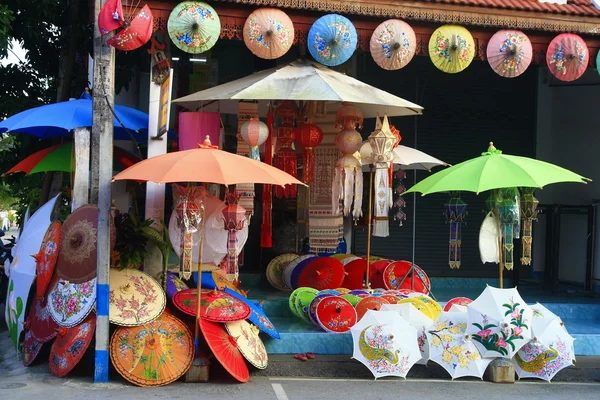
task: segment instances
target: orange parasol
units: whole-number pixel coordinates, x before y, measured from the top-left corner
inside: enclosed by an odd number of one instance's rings
[[[62,377],[69,373],[80,361],[88,348],[94,336],[96,322],[96,318],[95,314],[90,314],[82,323],[71,328],[59,328],[58,334],[56,339],[52,346],[49,361],[49,370],[53,376]]]
[[[193,360],[194,348],[191,333],[183,322],[169,314],[164,314],[156,320],[141,326],[117,328],[111,339],[110,357],[115,368],[125,379],[134,384],[143,387],[162,386],[173,382],[187,372]]]
[[[241,321],[226,323],[225,328],[231,337],[235,340],[237,348],[241,352],[245,359],[258,369],[265,369],[268,364],[268,358],[265,346],[259,336],[259,331],[257,327],[244,320]]]
[[[241,293],[239,289],[231,282],[219,271],[213,271],[211,274],[216,286],[219,290],[223,290],[227,288],[237,293]]]
[[[249,378],[249,371],[242,355],[238,349],[235,339],[231,337],[221,325],[204,319],[199,319],[199,325],[204,337],[214,356],[229,373],[237,380],[243,383],[248,382]]]
[[[244,24],[243,33],[244,41],[251,52],[258,57],[265,59],[276,59],[286,54],[293,44],[294,38],[294,26],[289,16],[279,9],[273,8],[259,8],[251,13]]]
[[[216,322],[230,322],[242,320],[248,318],[251,313],[250,307],[242,301],[224,292],[213,290],[212,291],[202,290],[202,296],[200,302],[200,315],[208,320]],[[192,316],[196,316],[197,310],[197,289],[189,289],[177,292],[173,298],[174,305],[181,311]]]
[[[369,296],[362,299],[356,306],[356,310],[358,319],[359,322],[368,310],[372,310],[377,311],[381,310],[381,306],[384,304],[390,304],[387,300],[381,297]]]
[[[58,257],[58,252],[60,244],[60,237],[61,223],[55,220],[49,227],[44,237],[39,253],[35,257],[37,263],[36,276],[36,293],[37,297],[44,297],[48,286],[52,278]]]

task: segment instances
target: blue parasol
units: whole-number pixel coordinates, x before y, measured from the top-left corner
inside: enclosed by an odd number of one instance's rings
[[[309,52],[316,61],[327,66],[336,66],[344,63],[351,57],[357,46],[357,33],[353,24],[346,17],[336,14],[328,14],[318,19],[311,27],[308,36],[308,44]]]
[[[14,115],[0,122],[0,133],[8,132],[13,133],[23,133],[33,135],[40,138],[49,138],[72,135],[72,131],[76,128],[92,128],[92,101],[85,99],[78,99],[50,104],[30,109]],[[114,139],[119,140],[132,140],[132,136],[139,142],[144,142],[148,139],[146,133],[141,134],[140,131],[146,131],[148,126],[148,115],[141,111],[128,107],[118,105],[114,106]]]
[[[261,305],[228,288],[225,288],[225,292],[234,297],[242,301],[248,305],[252,311],[248,320],[258,327],[262,331],[267,334],[271,337],[275,339],[280,339],[280,335],[266,315]]]

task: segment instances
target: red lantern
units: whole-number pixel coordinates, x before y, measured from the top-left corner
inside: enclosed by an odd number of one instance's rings
[[[238,265],[237,242],[238,244],[237,231],[243,229],[246,220],[245,215],[247,210],[238,204],[239,198],[236,194],[231,194],[227,193],[226,197],[228,204],[222,211],[224,219],[224,229],[228,231],[228,242],[227,265],[227,275],[233,275],[236,280],[239,275]]]
[[[312,183],[314,180],[314,176],[315,156],[314,147],[318,146],[322,142],[324,134],[321,128],[317,125],[313,123],[304,123],[298,130],[297,143],[304,147],[304,164],[303,183]]]
[[[275,157],[274,166],[295,177],[297,176],[296,167],[297,169],[297,157],[296,152],[292,149],[292,145],[296,137],[296,120],[299,111],[297,106],[293,101],[287,100],[283,100],[275,112],[275,117],[277,125],[277,138],[281,146]],[[279,198],[286,197],[290,197],[295,198],[297,194],[297,190],[295,185],[289,185],[284,188],[280,187],[275,187],[275,196]]]

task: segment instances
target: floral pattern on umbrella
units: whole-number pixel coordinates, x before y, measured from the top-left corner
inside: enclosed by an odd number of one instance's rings
[[[400,374],[405,375],[412,365],[409,362],[409,356],[403,356],[393,343],[393,340],[387,332],[384,332],[384,325],[377,325],[373,327],[368,326],[362,330],[359,339],[359,348],[361,353],[368,362],[371,369],[377,373],[394,374]]]
[[[51,286],[51,290],[48,296],[48,301],[47,306],[51,316],[58,325],[64,327],[73,327],[80,323],[92,310],[95,304],[96,298],[96,277],[91,280],[78,284],[61,279],[57,279],[55,284]]]
[[[109,295],[110,313],[110,321],[116,324],[126,326],[133,326],[142,325],[156,319],[162,312],[166,303],[165,295],[156,281],[149,276],[138,271],[127,270],[122,272],[124,276],[124,280],[119,279],[120,285],[111,286],[112,288]]]

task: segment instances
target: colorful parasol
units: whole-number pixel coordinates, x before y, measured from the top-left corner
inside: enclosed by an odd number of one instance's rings
[[[280,336],[274,326],[265,313],[264,310],[260,304],[244,297],[244,296],[230,289],[224,289],[226,293],[243,302],[246,303],[251,310],[251,314],[248,318],[248,320],[258,327],[260,330],[264,332],[271,337],[275,339],[280,339]]]
[[[468,327],[466,333],[470,334],[475,344],[480,351],[483,357],[505,357],[510,358],[531,339],[531,328],[533,311],[521,297],[516,289],[499,289],[487,286],[481,295],[467,306],[468,320]]]
[[[163,386],[175,381],[187,372],[193,360],[194,352],[192,336],[185,324],[172,315],[164,314],[157,319],[140,326],[132,327],[119,327],[112,336],[110,346],[110,354],[112,363],[117,371],[130,382],[138,386],[149,387]]]
[[[58,252],[60,244],[60,235],[61,225],[59,221],[55,221],[50,226],[46,232],[39,252],[35,257],[37,263],[36,274],[36,297],[44,297],[49,284],[52,278],[58,257]]]
[[[357,307],[356,306],[362,299],[362,298],[356,295],[351,294],[347,293],[349,294],[344,294],[339,297],[341,297],[345,299],[351,303],[353,307]]]
[[[27,367],[31,365],[35,360],[39,353],[43,345],[43,343],[39,341],[35,338],[30,330],[26,330],[26,331],[22,347],[22,355],[23,365]]]
[[[242,355],[238,349],[235,339],[231,337],[221,325],[204,319],[199,319],[199,325],[205,339],[214,356],[229,373],[237,380],[243,383],[248,382],[249,378],[249,371]]]
[[[266,274],[268,280],[270,284],[274,287],[279,290],[287,290],[283,278],[282,271],[290,262],[299,257],[299,255],[295,254],[284,254],[276,257],[270,261],[267,267]]]
[[[56,339],[52,345],[49,360],[49,369],[51,374],[58,377],[62,377],[68,374],[79,362],[83,357],[94,337],[96,322],[96,318],[95,314],[91,314],[80,324],[70,328],[60,328]]]
[[[335,296],[335,295],[323,293],[321,294],[317,294],[311,301],[308,308],[308,312],[307,314],[308,318],[312,324],[318,327],[320,327],[316,314],[316,311],[319,304],[323,299]]]
[[[170,37],[176,47],[188,53],[199,54],[209,50],[214,46],[219,37],[221,30],[221,23],[219,17],[214,9],[209,5],[202,2],[186,1],[176,5],[169,17],[167,24],[167,29]]]
[[[56,269],[58,276],[73,283],[82,283],[96,277],[98,208],[95,205],[84,205],[70,214],[64,222],[61,229],[61,240],[60,247]],[[110,250],[112,251],[116,237],[114,223],[111,218]]]
[[[357,319],[357,312],[351,303],[347,300],[338,296],[331,296],[318,303],[316,310],[316,315],[318,323],[325,331],[335,333],[341,333],[348,332],[352,326],[356,325]]]
[[[493,70],[500,76],[508,78],[514,78],[524,73],[531,63],[533,55],[532,45],[526,34],[517,30],[500,30],[493,35],[490,39],[487,46],[487,56],[488,62]]]
[[[288,15],[284,12],[275,8],[259,8],[251,13],[246,20],[243,29],[243,36],[245,44],[253,54],[260,58],[267,59],[276,59],[286,54],[293,44],[294,38],[294,26]]]
[[[312,322],[308,314],[311,303],[319,293],[316,289],[305,287],[300,287],[294,291],[290,297],[290,308],[293,313],[305,321],[305,322],[312,323]]]
[[[47,308],[51,317],[59,326],[68,328],[76,326],[88,316],[92,311],[95,305],[96,299],[96,277],[90,280],[82,283],[74,283],[60,278],[55,274],[49,286],[49,290],[47,300]]]
[[[570,33],[563,33],[556,36],[550,43],[546,55],[546,61],[550,71],[559,80],[568,82],[573,81],[581,77],[587,68],[589,61],[589,50],[585,42],[580,36]]]
[[[452,25],[445,25],[436,29],[431,36],[429,43],[429,51],[430,57],[434,65],[443,72],[450,73],[457,73],[462,71],[468,67],[473,60],[475,53],[475,44],[472,36],[468,30],[462,26]]]
[[[356,309],[358,321],[360,321],[367,312],[369,310],[377,311],[381,310],[382,306],[389,303],[388,301],[380,297],[374,296],[367,296],[362,299],[355,307]]]
[[[353,358],[364,364],[373,374],[377,378],[385,376],[394,376],[405,377],[409,370],[421,357],[417,342],[417,330],[395,312],[389,311],[375,311],[369,310],[365,315],[351,330],[354,345]]]
[[[178,277],[175,273],[169,271],[167,272],[166,289],[166,293],[168,298],[172,299],[175,294],[180,291],[184,290],[189,289],[185,282]]]
[[[411,304],[418,310],[431,320],[435,320],[434,315],[430,306],[424,302],[419,298],[415,297],[409,297],[399,301],[398,304]],[[420,293],[419,296],[420,297]]]
[[[411,61],[415,54],[416,48],[416,36],[414,30],[406,22],[396,19],[392,19],[382,22],[374,31],[370,40],[370,52],[375,62],[382,68],[388,70],[397,70],[403,68]]]
[[[428,328],[432,325],[434,320],[426,316],[411,304],[405,304],[384,304],[381,309],[381,311],[393,311],[399,314],[404,319],[410,323],[417,331],[417,338],[419,349],[421,353],[421,359],[416,363],[426,365],[429,360],[430,346],[426,333]]]
[[[388,265],[394,261],[387,259],[373,261],[369,267],[370,271],[369,270],[370,277],[369,277],[371,288],[385,288],[384,277],[384,273]]]
[[[464,306],[468,306],[471,302],[472,304],[473,300],[465,297],[457,297],[450,299],[445,305],[443,309],[444,312],[449,312],[453,305]]]
[[[328,289],[333,289],[341,286],[345,276],[344,265],[338,260],[327,257],[320,257],[314,259],[301,273],[297,284],[301,287],[312,287],[319,290]]]
[[[302,261],[291,271],[291,275],[289,280],[291,288],[295,289],[302,286],[299,285],[299,279],[301,274],[305,268],[319,257],[315,256],[307,258]]]
[[[430,345],[430,358],[445,369],[450,374],[453,379],[465,376],[471,376],[482,378],[487,367],[494,358],[482,358],[480,353],[471,336],[467,331],[467,315],[463,313],[446,312],[442,314],[430,328],[427,335]]]
[[[105,35],[121,27],[124,22],[124,16],[122,4],[122,0],[107,0],[102,7],[99,13],[98,18],[98,26],[101,34]]]
[[[112,46],[119,50],[128,51],[134,50],[146,44],[151,38],[153,30],[153,15],[148,5],[145,5],[132,19],[128,18],[124,21],[122,25],[124,29],[120,30],[115,36],[107,40],[107,44]]]
[[[412,263],[409,261],[394,261],[385,267],[383,274],[383,278],[385,287],[391,290],[408,289],[423,293],[428,294],[431,284],[428,276],[419,266],[415,265],[411,275],[411,269]]]
[[[428,306],[429,309],[432,316],[433,316],[433,320],[437,319],[440,314],[441,314],[443,310],[440,304],[434,300],[430,297],[425,295],[421,295],[413,298],[421,301]]]
[[[363,288],[363,286],[367,262],[365,259],[357,257],[344,265],[345,275],[344,280],[342,286],[351,290],[359,289]]]
[[[251,313],[250,307],[244,302],[224,292],[213,290],[202,290],[202,294],[200,302],[200,313],[201,317],[207,320],[217,322],[232,322],[242,320],[248,318]],[[173,303],[178,309],[188,315],[196,316],[197,308],[197,289],[189,289],[178,292],[173,298]]]
[[[298,265],[299,266],[303,261],[315,258],[317,257],[313,254],[307,254],[298,257],[294,259],[285,266],[283,267],[282,271],[283,281],[287,289],[293,290],[291,279],[292,279],[292,275]],[[308,285],[301,285],[298,287],[306,286]]]
[[[223,290],[227,289],[231,291],[233,291],[240,294],[240,290],[230,281],[225,277],[221,271],[212,271],[211,274],[212,278],[215,283],[217,289],[219,290]]]
[[[258,328],[246,321],[238,321],[224,324],[225,328],[232,339],[234,339],[237,348],[247,361],[257,368],[260,369],[265,369],[268,364],[268,357],[266,349],[258,334]]]
[[[42,343],[48,342],[55,338],[59,327],[51,316],[43,298],[36,298],[33,302],[25,325],[36,340]]]
[[[328,14],[321,17],[316,21],[312,25],[308,35],[308,44],[309,52],[316,61],[327,66],[334,66],[342,64],[348,60],[354,52],[357,46],[357,33],[355,27],[346,17],[336,14]]]
[[[138,326],[146,324],[154,320],[160,316],[164,309],[166,304],[166,297],[164,292],[159,283],[148,275],[140,271],[132,269],[117,270],[113,269],[110,274],[109,317],[110,322],[122,326]]]

